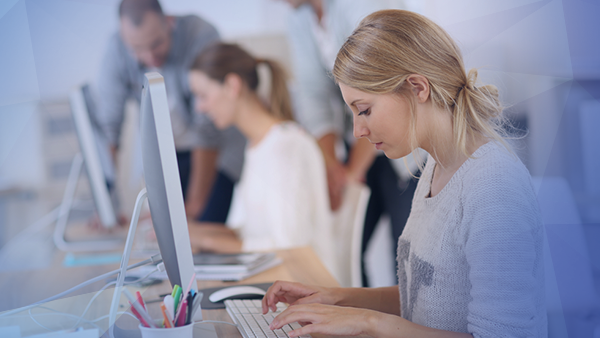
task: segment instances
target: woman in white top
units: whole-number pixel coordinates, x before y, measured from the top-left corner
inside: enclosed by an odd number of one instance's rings
[[[221,252],[260,251],[311,245],[319,252],[320,243],[316,243],[315,239],[327,240],[331,225],[324,160],[315,140],[294,122],[283,70],[277,63],[267,60],[257,60],[236,45],[219,43],[206,48],[193,64],[189,77],[190,86],[196,98],[199,111],[206,112],[218,128],[224,129],[232,125],[236,126],[248,140],[244,165],[239,183],[236,187],[226,227],[221,224],[199,223],[190,224],[191,245],[195,251]],[[269,102],[264,102],[257,93],[259,82],[257,67],[264,63],[270,71],[272,88]]]
[[[339,51],[333,71],[334,78],[339,83],[344,99],[354,113],[354,135],[366,138],[390,158],[401,158],[420,147],[430,154],[416,190],[410,216],[398,244],[398,286],[370,289],[325,288],[286,282],[275,282],[263,300],[263,312],[273,309],[278,301],[290,303],[290,307],[274,319],[270,328],[275,329],[294,321],[306,323],[304,327],[290,332],[290,336],[315,333],[345,336],[363,334],[375,337],[544,337],[548,334],[544,295],[543,249],[543,229],[529,172],[502,138],[502,111],[496,87],[476,85],[477,71],[465,72],[459,48],[445,31],[423,16],[405,11],[387,10],[374,13],[365,18]]]

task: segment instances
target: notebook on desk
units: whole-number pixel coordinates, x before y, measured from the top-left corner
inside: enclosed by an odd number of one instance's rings
[[[196,279],[203,280],[237,281],[242,280],[281,264],[282,260],[278,258],[274,253],[241,253],[239,254],[198,254],[194,256],[194,267],[196,275]],[[156,269],[156,266],[151,265],[140,268],[136,271],[128,273],[128,276],[142,277]],[[162,279],[168,279],[166,272],[155,272],[149,278]]]
[[[218,254],[205,253],[201,254],[197,254],[193,256],[196,273],[221,273],[225,272],[232,273],[246,273],[251,271],[276,259],[275,253],[249,253],[227,254]]]

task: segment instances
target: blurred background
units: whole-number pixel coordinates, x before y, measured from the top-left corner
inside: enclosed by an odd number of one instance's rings
[[[392,0],[390,4],[419,12],[431,18],[444,28],[459,42],[468,68],[478,67],[481,82],[494,84],[499,88],[509,116],[523,137],[514,141],[517,152],[534,177],[547,232],[547,288],[554,291],[549,297],[551,337],[600,337],[600,306],[597,295],[600,290],[600,16],[600,0],[554,0],[550,1],[516,0],[493,1],[489,0]],[[60,204],[73,158],[79,150],[67,96],[75,86],[95,80],[109,38],[118,28],[118,0],[0,0],[0,270],[39,268],[50,264],[47,252],[54,250],[50,236],[52,224],[38,221]],[[285,3],[274,0],[162,0],[163,10],[169,14],[197,14],[212,23],[219,31],[223,39],[240,43],[258,55],[275,57],[289,67],[289,52],[286,39],[286,18],[291,10]],[[130,214],[141,184],[135,141],[123,145],[131,150],[121,161],[118,178],[120,189],[121,213]],[[128,110],[126,135],[134,141],[137,108],[133,105]],[[376,285],[387,285],[394,272],[377,277]],[[89,186],[80,183],[78,195],[90,197]],[[375,238],[386,246],[386,236],[383,230]],[[374,262],[394,258],[375,256]],[[31,240],[27,246],[17,245],[26,239]]]

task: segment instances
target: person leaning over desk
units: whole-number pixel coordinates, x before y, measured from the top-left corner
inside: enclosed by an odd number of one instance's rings
[[[289,42],[295,81],[294,92],[297,105],[296,115],[299,121],[317,140],[324,154],[328,177],[329,194],[332,210],[336,210],[340,207],[347,184],[351,182],[364,182],[369,188],[371,192],[368,203],[362,231],[361,257],[363,257],[382,216],[389,216],[391,235],[394,244],[391,248],[391,255],[395,254],[397,241],[403,230],[409,215],[412,199],[420,173],[412,155],[406,159],[415,165],[406,166],[401,158],[402,165],[397,166],[381,152],[377,152],[366,139],[356,140],[352,135],[351,111],[345,106],[338,86],[330,76],[338,50],[361,20],[369,14],[376,11],[389,8],[393,1],[381,0],[285,0],[294,10],[290,15],[287,34]],[[362,271],[362,285],[368,287],[369,283],[364,266],[364,259],[361,259]],[[339,147],[348,149],[345,156],[340,156]],[[395,0],[396,5],[401,5],[403,1]]]
[[[187,82],[187,72],[192,62],[205,46],[219,39],[219,34],[213,26],[197,16],[166,16],[157,0],[123,0],[119,7],[120,31],[110,38],[97,81],[98,107],[98,121],[113,147],[113,154],[116,154],[123,121],[126,100],[130,98],[140,101],[144,76],[146,72],[158,71],[165,79],[170,112],[181,182],[188,216],[197,217],[205,221],[223,222],[227,218],[234,183],[240,177],[245,139],[234,127],[224,131],[218,131],[207,118],[193,114],[193,98]]]
[[[205,111],[219,128],[226,128],[232,125],[236,126],[248,140],[241,178],[236,187],[226,228],[219,224],[191,222],[189,228],[192,248],[197,251],[228,253],[244,251],[261,251],[311,245],[326,265],[331,266],[329,261],[332,257],[330,241],[331,222],[324,160],[316,141],[294,121],[283,68],[274,61],[255,58],[236,45],[219,43],[207,47],[192,65],[189,77],[190,86],[197,99],[199,111]],[[259,79],[258,70],[263,65],[270,74],[271,92],[264,100],[258,93],[259,83],[267,79]]]
[[[344,336],[362,334],[378,337],[547,337],[547,325],[544,294],[543,248],[543,228],[529,172],[501,137],[502,109],[495,86],[476,85],[477,71],[465,72],[460,51],[449,35],[432,21],[418,14],[399,10],[386,10],[374,13],[365,18],[339,51],[334,68],[333,75],[354,115],[354,135],[367,139],[391,158],[403,157],[420,146],[430,154],[416,191],[410,216],[399,242],[397,256],[399,285],[385,288],[327,288],[277,281],[262,300],[264,313],[275,308],[277,302],[286,302],[292,305],[272,321],[272,330],[294,321],[307,323],[303,328],[292,331],[293,336],[310,333],[320,333]]]

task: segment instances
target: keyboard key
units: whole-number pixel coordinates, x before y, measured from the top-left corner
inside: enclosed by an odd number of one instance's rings
[[[285,325],[282,329],[274,330],[270,330],[269,327],[275,317],[288,307],[284,304],[278,304],[276,312],[269,311],[266,315],[262,315],[262,303],[258,300],[227,300],[225,303],[228,313],[234,318],[232,318],[237,324],[239,329],[244,337],[253,338],[289,338],[287,333],[293,330],[302,327],[297,323],[293,323],[289,325]],[[303,335],[302,338],[310,338],[310,335]]]

